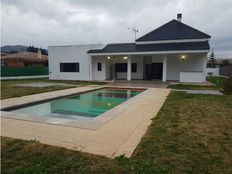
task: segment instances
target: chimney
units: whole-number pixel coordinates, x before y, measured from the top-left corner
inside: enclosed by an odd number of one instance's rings
[[[41,49],[38,49],[37,56],[38,54],[38,58],[42,58]]]
[[[182,19],[182,14],[180,13],[178,13],[177,15],[177,19],[180,23]]]

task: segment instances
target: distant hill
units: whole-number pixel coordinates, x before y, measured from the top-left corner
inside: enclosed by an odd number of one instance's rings
[[[7,46],[2,46],[1,48],[1,52],[7,53],[11,53],[22,52],[27,51],[27,46],[21,45],[5,45]]]
[[[17,45],[6,45],[1,47],[1,52],[11,54],[11,53],[26,52],[26,51],[33,52],[37,52],[38,50],[38,48],[33,46]],[[46,55],[48,54],[48,50],[46,49],[42,49],[41,47],[41,50],[42,54]]]

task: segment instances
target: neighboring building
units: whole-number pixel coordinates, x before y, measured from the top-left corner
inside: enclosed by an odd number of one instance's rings
[[[39,49],[38,53],[26,52],[21,52],[13,54],[8,54],[4,56],[1,56],[1,66],[12,67],[17,67],[34,66],[48,66],[48,57],[46,55],[42,55],[40,50]]]
[[[232,58],[228,58],[224,59],[217,59],[216,58],[215,63],[220,66],[221,65],[222,65],[224,60],[227,60],[229,64],[232,64]]]
[[[134,80],[132,79],[146,80],[159,79],[163,81],[197,82],[205,82],[206,75],[207,55],[210,48],[208,41],[212,37],[181,22],[181,14],[178,14],[178,20],[174,19],[162,26],[139,38],[133,43],[123,43],[103,45],[102,44],[88,45],[58,46],[49,46],[48,52],[49,58],[49,79],[86,80],[96,80],[121,79]]]
[[[2,52],[1,53],[1,57],[4,56],[8,55],[8,53]]]

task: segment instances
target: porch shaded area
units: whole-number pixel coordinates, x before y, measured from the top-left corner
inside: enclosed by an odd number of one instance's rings
[[[209,44],[207,39],[203,39],[190,41],[186,40],[167,40],[162,42],[153,40],[145,42],[136,41],[135,43],[128,43],[110,44],[106,45],[103,49],[91,50],[87,52],[91,57],[92,65],[91,72],[93,80],[120,79],[129,80],[160,80],[164,81],[171,80],[183,82],[205,82],[206,71],[207,55],[209,48]],[[179,28],[176,21],[172,21],[175,27]],[[187,30],[190,28],[182,26]]]
[[[206,68],[206,64],[207,60],[206,53],[172,53],[168,54],[136,54],[114,55],[103,55],[91,56],[92,61],[91,65],[92,75],[92,80],[125,80],[129,81],[134,80],[144,80],[148,81],[150,80],[161,81],[165,82],[170,81],[191,82],[193,79],[195,83],[196,82],[201,83],[205,81]]]

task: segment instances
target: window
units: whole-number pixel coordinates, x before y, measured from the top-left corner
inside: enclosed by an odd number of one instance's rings
[[[137,63],[132,63],[132,67],[130,68],[132,68],[132,72],[135,73],[137,72]]]
[[[102,71],[102,63],[97,63],[97,69],[98,71]]]
[[[127,63],[119,63],[115,64],[115,71],[118,72],[127,72]],[[137,71],[137,63],[132,63],[131,66],[131,72],[136,73]]]
[[[60,72],[79,72],[79,63],[60,63]]]
[[[127,63],[119,63],[115,64],[115,71],[118,72],[127,72]]]

